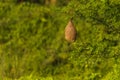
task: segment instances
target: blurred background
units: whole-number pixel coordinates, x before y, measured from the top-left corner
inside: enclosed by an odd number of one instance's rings
[[[0,80],[119,80],[120,72],[120,33],[120,0],[1,0],[0,3]],[[77,37],[75,43],[69,43],[65,40],[64,35],[64,30],[71,17],[73,17],[73,22],[77,30]]]

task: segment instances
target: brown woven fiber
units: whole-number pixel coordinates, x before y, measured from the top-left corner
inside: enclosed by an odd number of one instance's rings
[[[71,18],[67,25],[65,29],[65,39],[69,42],[74,42],[76,39],[77,32],[75,27],[74,26],[73,21],[72,23],[72,19]]]

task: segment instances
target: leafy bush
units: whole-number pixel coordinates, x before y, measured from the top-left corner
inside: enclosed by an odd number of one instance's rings
[[[116,79],[114,80],[119,80],[120,64],[119,56],[120,50],[120,33],[119,28],[120,23],[119,19],[120,15],[119,4],[119,0],[93,0],[89,1],[79,0],[72,0],[64,5],[60,4],[53,6],[48,6],[26,2],[21,3],[17,4],[13,2],[5,2],[1,1],[0,4],[0,43],[0,71],[1,79],[5,79],[32,80],[36,79],[45,80],[73,80],[71,79],[78,80],[111,80]],[[64,40],[64,29],[70,17],[73,17],[74,23],[77,29],[77,39],[75,43],[69,43]]]

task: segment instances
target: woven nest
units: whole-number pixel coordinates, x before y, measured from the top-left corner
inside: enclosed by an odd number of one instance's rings
[[[65,29],[65,39],[69,42],[74,42],[76,39],[77,32],[76,29],[73,24],[72,19],[68,22],[68,23]]]

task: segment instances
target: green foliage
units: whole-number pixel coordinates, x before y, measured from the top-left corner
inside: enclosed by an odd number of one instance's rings
[[[0,79],[12,80],[10,79],[27,80],[119,80],[120,72],[120,61],[119,57],[120,51],[120,30],[119,32],[120,26],[120,12],[119,7],[120,9],[120,4],[119,0],[73,0],[69,1],[65,0],[62,4],[59,0],[56,6],[51,5],[47,6],[34,3],[24,2],[17,4],[13,2],[15,1],[7,2],[1,1],[0,4],[0,61]],[[70,17],[73,17],[74,23],[77,29],[77,38],[76,42],[71,44],[67,43],[64,39],[64,29]]]

